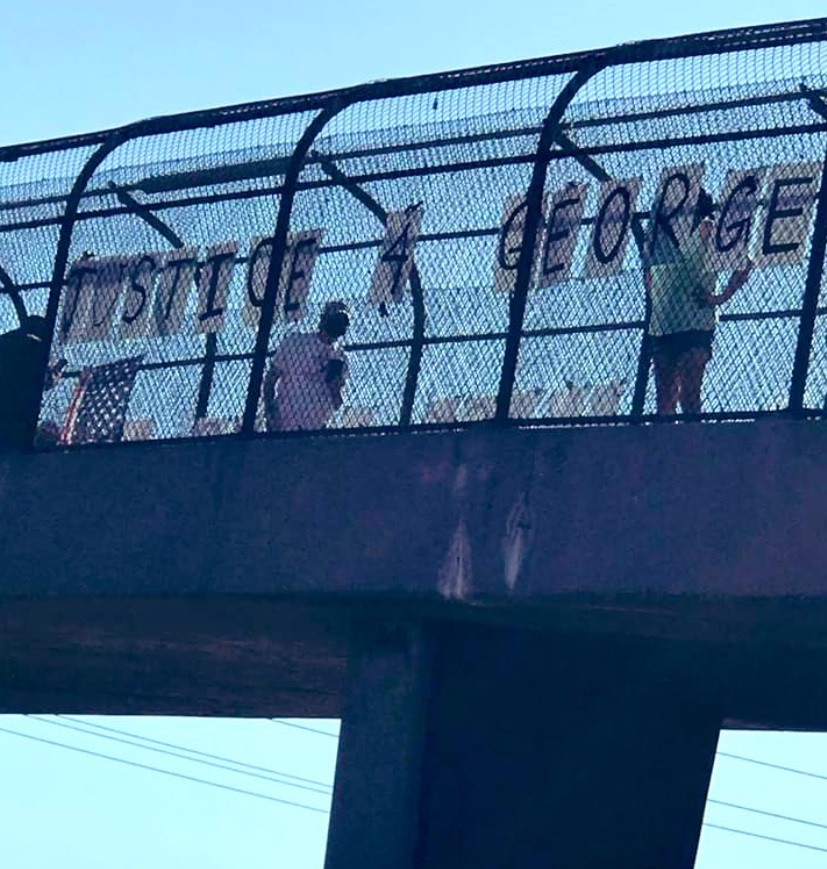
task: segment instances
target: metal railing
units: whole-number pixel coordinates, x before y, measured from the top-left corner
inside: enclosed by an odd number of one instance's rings
[[[658,232],[682,245],[691,239],[701,190],[710,193],[715,206],[710,254],[721,287],[750,260],[747,282],[721,307],[703,383],[701,419],[744,419],[774,413],[820,415],[827,395],[827,300],[822,290],[827,224],[827,19],[637,43],[573,55],[365,85],[344,90],[149,120],[102,133],[0,149],[0,286],[9,304],[0,313],[9,329],[25,311],[47,316],[54,357],[66,357],[63,381],[44,396],[39,421],[56,423],[64,443],[268,433],[262,390],[273,351],[293,332],[313,332],[325,302],[342,298],[352,310],[344,406],[332,413],[326,430],[393,430],[432,426],[618,422],[657,419],[660,407],[652,370],[653,297],[645,285],[676,268],[657,248]],[[114,381],[84,396],[78,385],[125,358],[134,360],[129,387],[118,394]],[[78,437],[72,414],[87,417]]]

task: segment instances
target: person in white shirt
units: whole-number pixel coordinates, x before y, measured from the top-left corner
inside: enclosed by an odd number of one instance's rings
[[[286,336],[275,350],[263,384],[264,407],[268,431],[318,430],[327,427],[335,411],[344,403],[342,395],[348,375],[347,357],[339,345],[350,323],[350,311],[344,302],[332,301],[325,304],[316,333],[293,333]]]

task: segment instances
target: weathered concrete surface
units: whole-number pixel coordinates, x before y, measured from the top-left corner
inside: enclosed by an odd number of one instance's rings
[[[746,596],[827,595],[827,535],[823,534],[827,487],[827,425],[813,422],[769,421],[747,424],[661,426],[433,434],[129,446],[53,454],[0,457],[2,594],[320,593],[437,596],[440,591],[457,598],[541,601],[563,593]]]
[[[751,655],[715,644],[673,642],[615,635],[563,634],[476,624],[443,624],[428,631],[409,631],[407,643],[400,641],[401,631],[376,634],[367,655],[355,653],[349,663],[350,685],[342,729],[326,869],[368,865],[383,869],[467,866],[506,867],[630,867],[692,869],[720,727],[727,714],[765,700],[801,722],[807,719],[806,703],[824,722],[825,692],[814,655],[800,655],[797,662],[782,649]]]
[[[106,709],[244,714],[331,714],[340,707],[341,676],[350,616],[366,607],[378,617],[468,620],[530,625],[549,631],[637,634],[672,641],[705,643],[755,652],[776,663],[805,654],[805,667],[827,652],[827,543],[823,515],[827,494],[827,424],[768,419],[757,423],[467,432],[237,442],[232,439],[171,445],[130,445],[48,455],[0,455],[0,620],[4,620],[0,707],[15,708],[42,684],[41,697],[26,708],[53,708],[62,681],[87,705],[111,690],[128,694]],[[84,683],[93,659],[112,670]],[[293,673],[284,692],[277,689],[285,673]],[[130,671],[120,656],[135,656]],[[183,695],[196,683],[198,698]]]
[[[293,605],[282,601],[244,597],[146,598],[114,596],[106,598],[63,598],[0,600],[0,712],[45,712],[121,714],[339,717],[350,631],[343,613],[334,609]]]

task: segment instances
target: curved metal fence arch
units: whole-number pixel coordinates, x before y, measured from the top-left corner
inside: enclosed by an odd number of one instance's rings
[[[248,388],[241,431],[249,436],[253,432],[262,384],[266,355],[276,302],[279,282],[286,250],[287,238],[296,186],[304,161],[318,134],[335,115],[349,104],[349,99],[334,98],[324,106],[307,128],[293,151],[286,173],[279,204],[279,211],[273,237],[273,249],[268,270],[254,353],[254,360]]]
[[[548,154],[556,137],[568,106],[583,86],[597,73],[609,63],[609,58],[605,55],[580,68],[572,77],[555,100],[543,122],[531,179],[526,197],[526,204],[522,243],[517,264],[514,289],[510,299],[509,312],[509,330],[497,399],[495,418],[501,422],[508,419],[521,340],[526,301],[534,268],[538,229],[543,218],[542,209],[542,199],[548,164]]]
[[[181,118],[176,117],[152,119],[114,130],[105,135],[103,142],[86,161],[77,177],[67,198],[56,251],[48,305],[46,315],[52,336],[54,337],[61,295],[67,282],[67,271],[72,234],[77,220],[78,206],[95,172],[119,147],[133,140],[191,129],[237,123],[237,114],[242,113],[244,120],[257,120],[281,115],[296,111],[317,108],[315,98],[300,98],[260,104],[250,107],[236,107],[224,110],[224,115],[216,118],[216,112],[192,113]],[[162,230],[175,237],[171,230],[160,221]],[[211,365],[210,354],[209,346],[205,365]]]
[[[642,258],[649,224],[657,223],[657,178],[672,165],[701,163],[719,207],[732,171],[760,172],[764,238],[757,241],[762,270],[721,317],[704,419],[742,419],[778,412],[818,416],[827,381],[827,292],[822,288],[827,228],[827,70],[827,18],[626,45],[592,52],[367,85],[311,95],[149,120],[102,133],[0,149],[0,163],[28,156],[95,147],[64,199],[26,177],[9,193],[0,192],[0,203],[15,219],[0,227],[0,268],[4,267],[3,235],[58,224],[46,315],[54,330],[66,282],[73,236],[80,220],[118,221],[128,208],[176,248],[185,236],[163,216],[229,214],[232,208],[254,208],[268,197],[279,202],[260,310],[252,349],[218,350],[219,332],[209,333],[204,358],[159,358],[151,370],[202,367],[195,418],[206,415],[215,395],[215,372],[224,372],[223,408],[236,402],[242,424],[223,433],[253,436],[290,233],[325,210],[328,191],[352,183],[365,210],[381,224],[423,190],[438,204],[467,201],[482,219],[450,222],[444,213],[434,214],[407,266],[404,316],[361,350],[374,377],[386,363],[401,371],[372,386],[367,398],[381,403],[385,421],[371,422],[368,415],[354,428],[375,431],[479,422],[572,424],[656,419],[650,382],[649,315],[641,268],[624,252],[631,243]],[[273,167],[275,144],[255,141],[208,164],[217,180],[164,191],[162,172],[153,187],[153,164],[146,163],[147,186],[116,191],[121,206],[79,212],[98,168],[124,143],[221,128],[280,117],[299,120],[313,114],[277,173]],[[546,201],[566,175],[586,187],[565,283],[538,284],[536,274],[553,230]],[[628,188],[621,262],[602,272],[593,249],[597,230],[605,230],[607,190],[631,179],[637,171],[640,186]],[[313,152],[335,117],[359,104],[378,107],[351,136],[337,128],[331,135],[339,148],[332,181],[317,172],[326,155]],[[348,288],[365,281],[367,256],[379,243],[371,231],[354,228],[349,240],[333,242],[322,252],[354,264]],[[513,227],[501,197],[523,197],[517,258],[503,279],[502,264],[483,262]],[[119,353],[113,338],[105,349],[71,350],[70,373],[105,362]],[[383,126],[382,106],[417,99],[420,115],[401,127]],[[795,257],[772,234],[772,222],[795,221],[798,208],[808,221],[795,240]],[[164,416],[192,402],[165,385],[152,412]],[[797,180],[807,202],[784,198],[792,168],[807,165],[808,186]],[[599,402],[597,395],[624,374],[622,403]],[[199,175],[198,149],[180,155],[181,174]],[[431,416],[426,405],[435,397],[457,406]],[[459,304],[455,325],[445,325],[445,305]],[[13,300],[36,287],[16,287],[3,279]],[[535,410],[524,410],[534,393],[543,393]],[[532,117],[544,99],[545,113],[539,125]],[[295,196],[304,195],[302,218],[296,210]],[[518,95],[510,107],[502,94]]]

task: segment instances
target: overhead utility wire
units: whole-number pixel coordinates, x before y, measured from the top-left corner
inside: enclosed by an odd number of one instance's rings
[[[725,757],[766,767],[813,778],[827,781],[827,775],[815,773],[769,762],[753,758],[719,751],[716,756]]]
[[[104,739],[127,745],[143,750],[153,752],[183,760],[189,762],[227,771],[237,774],[251,777],[294,788],[301,789],[328,796],[330,791],[302,784],[286,781],[275,777],[233,768],[227,765],[188,756],[182,753],[154,747],[132,740],[96,732],[64,722],[35,715],[26,715],[29,719],[79,732],[92,737]]]
[[[161,746],[214,760],[232,764],[241,767],[313,785],[332,790],[332,785],[325,782],[298,776],[281,771],[240,761],[227,757],[197,750],[191,748],[144,736],[120,729],[107,726],[66,715],[58,715],[57,718],[75,723],[86,727],[90,727]]]
[[[99,758],[108,760],[125,765],[200,784],[277,803],[318,813],[328,814],[328,810],[274,797],[187,775],[104,754],[59,742],[46,739],[6,728],[0,726],[0,732],[21,737],[37,742]]]
[[[703,826],[732,833],[773,842],[785,845],[827,853],[827,848],[820,847],[790,840],[786,840],[761,834],[718,825],[716,824],[704,822]]]
[[[274,723],[307,731],[316,734],[338,739],[339,738],[338,734],[330,733],[330,732],[302,725],[301,725],[275,718],[270,720]]]
[[[742,805],[722,801],[711,798],[707,800],[708,803],[761,815],[815,827],[823,829],[827,829],[827,824],[807,820]]]

